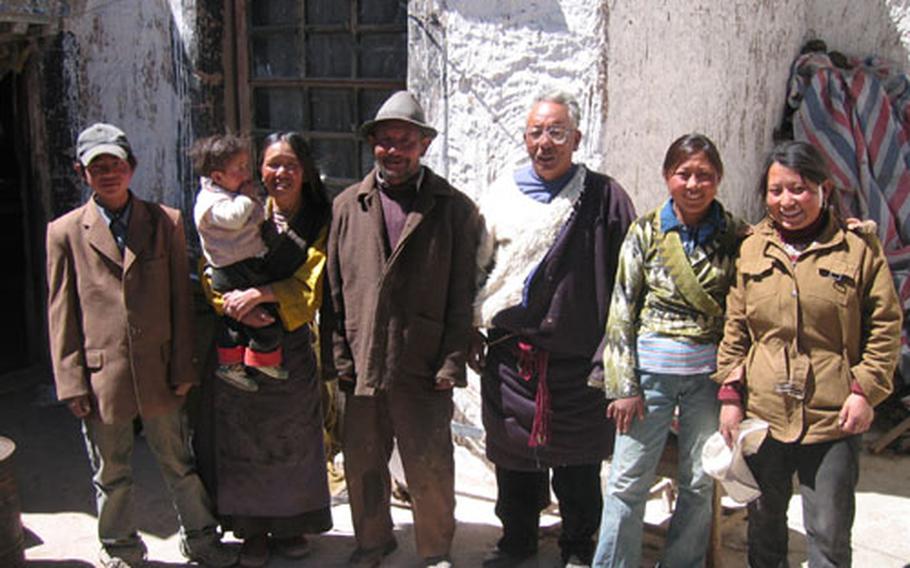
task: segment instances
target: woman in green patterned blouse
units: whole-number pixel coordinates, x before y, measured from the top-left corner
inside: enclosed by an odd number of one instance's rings
[[[665,566],[699,566],[704,564],[710,521],[713,481],[701,468],[701,448],[717,427],[717,387],[710,377],[716,366],[716,350],[723,331],[724,299],[733,275],[735,252],[747,226],[724,210],[715,198],[724,167],[714,143],[702,134],[688,134],[674,141],[667,152],[662,171],[670,197],[662,206],[638,219],[630,228],[623,245],[606,329],[604,388],[610,403],[606,414],[616,422],[617,432],[594,565],[639,567],[644,506],[672,423],[678,412],[679,468],[678,474],[679,494],[661,564]]]

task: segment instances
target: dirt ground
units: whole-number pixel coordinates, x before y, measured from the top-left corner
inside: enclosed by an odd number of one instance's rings
[[[25,528],[26,565],[38,567],[93,567],[97,557],[94,508],[89,469],[78,423],[64,407],[54,404],[48,388],[40,386],[47,378],[21,375],[0,376],[0,435],[10,438],[18,445],[12,459]],[[857,517],[853,532],[854,565],[863,568],[910,568],[910,457],[886,453],[879,456],[864,454],[861,478],[857,494]],[[464,448],[457,449],[457,517],[459,522],[452,555],[455,566],[477,567],[500,535],[494,512],[495,481],[487,464]],[[149,549],[150,567],[186,567],[177,549],[177,526],[173,509],[149,450],[140,437],[133,460],[136,483],[136,512],[143,538]],[[295,562],[274,558],[270,567],[303,566],[322,567],[343,566],[354,547],[349,511],[342,498],[333,508],[335,528],[329,533],[312,538],[312,553],[305,559]],[[722,567],[745,566],[745,513],[741,510],[725,510],[722,526]],[[410,510],[397,506],[393,510],[399,547],[383,566],[400,567],[420,565],[414,549]],[[558,517],[545,515],[542,521],[540,554],[526,563],[528,567],[558,566]],[[790,516],[791,566],[805,565],[805,548],[798,497],[793,499]],[[660,556],[660,528],[646,535],[644,564],[652,566]],[[648,518],[656,523],[666,518],[665,505],[658,499],[649,503]]]

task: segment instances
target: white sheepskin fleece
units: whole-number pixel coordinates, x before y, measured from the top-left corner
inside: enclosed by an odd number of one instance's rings
[[[485,232],[478,251],[478,263],[482,284],[476,296],[474,307],[474,324],[479,327],[489,328],[493,318],[499,311],[521,303],[525,279],[543,259],[559,235],[583,189],[587,170],[581,165],[563,190],[549,203],[541,203],[521,193],[511,172],[497,179],[479,199],[479,207],[485,223]]]

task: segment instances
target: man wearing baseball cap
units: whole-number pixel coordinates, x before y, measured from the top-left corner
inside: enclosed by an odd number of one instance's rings
[[[449,555],[454,531],[454,462],[450,423],[453,414],[452,387],[466,385],[466,352],[470,336],[476,248],[481,223],[474,202],[420,162],[437,131],[425,122],[423,109],[408,91],[393,94],[360,130],[372,149],[376,167],[360,182],[349,187],[335,199],[329,241],[328,276],[337,323],[334,339],[335,363],[341,386],[347,393],[344,430],[345,472],[357,545],[349,564],[357,566],[377,566],[397,548],[390,511],[390,477],[388,463],[396,439],[413,504],[416,546],[425,566],[451,567]]]
[[[106,568],[125,568],[144,565],[146,551],[133,516],[131,458],[134,441],[133,421],[138,415],[143,420],[144,436],[157,460],[175,504],[181,527],[181,552],[190,560],[218,568],[235,564],[237,554],[221,545],[210,501],[196,471],[188,439],[183,404],[187,392],[198,380],[192,361],[191,301],[183,224],[179,211],[140,199],[131,192],[130,185],[137,162],[125,133],[115,126],[98,122],[82,131],[77,140],[75,169],[93,192],[88,202],[47,225],[48,317],[51,355],[58,396],[82,422],[97,497],[98,531],[101,544],[100,564]]]

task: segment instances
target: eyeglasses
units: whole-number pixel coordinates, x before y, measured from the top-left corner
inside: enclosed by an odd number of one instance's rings
[[[525,135],[528,140],[534,143],[540,142],[545,133],[553,143],[559,145],[565,144],[569,139],[570,135],[575,129],[558,126],[550,126],[545,128],[537,127],[533,127],[529,128],[525,131]]]

